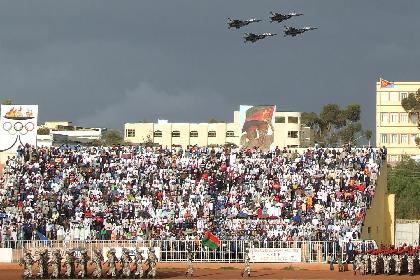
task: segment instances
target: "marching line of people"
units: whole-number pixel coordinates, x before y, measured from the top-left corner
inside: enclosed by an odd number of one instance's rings
[[[369,274],[373,275],[382,274],[390,275],[395,274],[401,275],[406,273],[413,276],[420,270],[420,265],[419,261],[420,257],[420,246],[415,247],[409,246],[403,246],[397,249],[391,248],[383,248],[371,250],[367,250],[366,252],[357,252],[353,264],[353,268],[354,274],[368,275]]]
[[[107,261],[104,260],[101,250],[97,249],[93,251],[92,256],[89,256],[86,249],[76,250],[81,252],[79,257],[75,255],[76,249],[67,249],[63,257],[59,249],[54,249],[50,250],[50,256],[48,248],[42,248],[35,251],[25,250],[24,256],[19,263],[24,266],[23,279],[28,279],[35,278],[39,279],[62,278],[62,276],[67,278],[95,278],[99,279],[106,276],[113,278],[155,278],[157,274],[156,266],[158,259],[152,246],[149,250],[147,258],[144,258],[140,250],[136,248],[134,257],[130,257],[130,252],[127,248],[123,248],[121,258],[116,257],[116,250],[112,247],[107,253]],[[33,264],[37,264],[38,273],[33,275]],[[93,271],[89,277],[88,268],[89,264],[93,265]],[[109,266],[105,275],[102,273],[105,265]],[[147,269],[143,272],[143,264],[147,265]],[[118,270],[117,265],[119,262],[121,265],[121,270]],[[52,270],[52,274],[47,273],[50,266]],[[76,268],[80,269],[76,275]],[[64,266],[65,271],[61,271]]]

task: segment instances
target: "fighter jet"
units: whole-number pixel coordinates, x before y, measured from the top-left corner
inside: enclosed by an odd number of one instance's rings
[[[287,14],[283,14],[274,12],[270,12],[271,14],[271,16],[269,17],[271,21],[269,22],[275,22],[273,21],[280,22],[281,22],[289,19],[295,16],[299,16],[303,15],[302,13],[298,13],[294,12]]]
[[[293,37],[299,34],[301,34],[307,31],[318,29],[317,27],[306,27],[300,28],[290,27],[284,26],[284,37],[288,36],[292,36]]]
[[[244,35],[244,39],[245,39],[244,43],[249,42],[255,43],[257,41],[265,38],[269,36],[274,36],[278,34],[272,33],[255,34],[253,33],[245,33]]]
[[[228,18],[228,29],[233,28],[239,29],[240,28],[254,22],[261,22],[262,20],[255,19],[241,20],[234,19]]]

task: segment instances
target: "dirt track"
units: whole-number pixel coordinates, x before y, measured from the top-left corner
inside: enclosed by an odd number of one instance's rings
[[[251,278],[258,279],[342,279],[402,279],[420,279],[420,274],[413,277],[406,275],[399,276],[371,275],[366,276],[354,275],[351,271],[341,272],[334,271],[330,272],[328,269],[328,264],[251,264],[252,269]],[[240,275],[243,264],[215,263],[194,263],[194,274],[193,278],[198,279],[242,279]],[[158,266],[158,279],[185,279],[184,273],[185,273],[186,264],[182,263],[160,263]],[[0,280],[12,280],[21,279],[22,268],[16,264],[0,264]]]

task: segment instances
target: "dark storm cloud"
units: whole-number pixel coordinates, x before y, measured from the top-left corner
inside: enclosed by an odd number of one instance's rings
[[[195,122],[206,121],[210,116],[232,121],[232,111],[242,104],[276,104],[279,110],[300,111],[319,111],[323,104],[332,102],[344,105],[353,102],[362,104],[364,126],[374,128],[375,81],[381,76],[390,80],[418,80],[420,53],[417,49],[420,37],[418,32],[420,1],[281,1],[155,1],[0,1],[0,98],[13,98],[15,103],[40,104],[40,120],[72,120],[82,125],[120,127],[126,122],[163,118],[172,121]],[[321,28],[295,38],[272,37],[254,44],[244,44],[241,36],[245,32],[282,32],[283,24],[268,23],[269,11],[295,11],[303,12],[305,16],[285,21],[288,26],[317,26]],[[237,30],[227,30],[226,17],[239,18],[257,17],[266,21]]]

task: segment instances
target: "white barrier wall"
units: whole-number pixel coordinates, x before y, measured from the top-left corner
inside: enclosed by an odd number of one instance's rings
[[[11,263],[12,261],[12,249],[10,248],[0,248],[0,263]]]
[[[294,262],[301,262],[301,258],[302,254],[301,252],[301,248],[250,248],[249,251],[250,262],[264,262],[268,263],[277,262],[283,262],[287,263]]]

